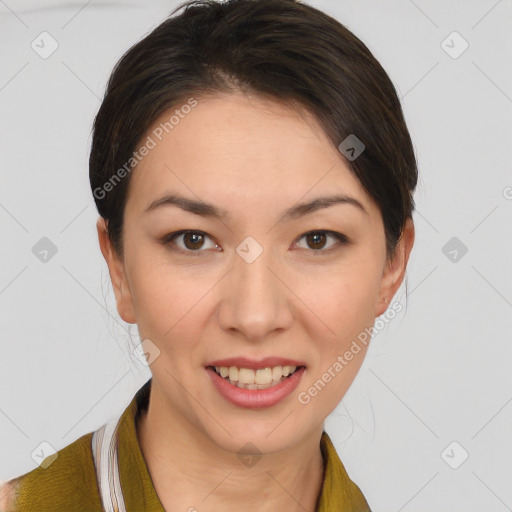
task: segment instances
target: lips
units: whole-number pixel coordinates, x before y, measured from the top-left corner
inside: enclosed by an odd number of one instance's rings
[[[260,359],[252,359],[245,357],[233,357],[209,361],[205,366],[207,372],[214,387],[222,397],[235,406],[251,409],[258,409],[273,406],[286,399],[298,385],[306,370],[306,366],[303,361],[277,356],[271,356]]]
[[[207,367],[206,370],[211,382],[220,395],[226,400],[235,406],[247,409],[260,409],[273,406],[286,399],[298,386],[306,370],[305,366],[300,366],[293,374],[274,385],[265,389],[246,389],[235,386],[227,380],[216,373],[212,367]]]

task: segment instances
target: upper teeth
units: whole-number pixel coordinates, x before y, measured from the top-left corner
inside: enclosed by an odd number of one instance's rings
[[[243,384],[269,384],[274,381],[276,382],[289,375],[295,371],[297,367],[295,366],[281,366],[269,367],[255,370],[247,368],[239,368],[235,366],[228,367],[220,366],[215,366],[215,371],[223,377],[228,377],[232,381],[237,381]]]

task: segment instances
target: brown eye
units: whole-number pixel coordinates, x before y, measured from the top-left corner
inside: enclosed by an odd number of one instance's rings
[[[204,235],[192,232],[188,232],[183,234],[183,241],[186,248],[191,250],[200,249],[204,242]]]
[[[325,244],[326,238],[326,237],[325,233],[311,233],[305,236],[309,247],[313,249],[322,249]]]
[[[180,231],[178,232],[172,233],[164,237],[161,241],[161,243],[169,247],[176,252],[189,253],[198,253],[205,252],[205,249],[211,248],[216,249],[220,246],[214,242],[209,236],[202,232],[198,231]],[[210,247],[206,246],[208,241],[210,241]]]
[[[312,231],[301,236],[299,240],[306,239],[306,249],[311,249],[311,251],[321,253],[330,251],[332,249],[336,249],[337,244],[339,246],[347,245],[349,242],[348,238],[343,234],[330,231]],[[333,243],[327,247],[326,246],[327,241],[329,238],[333,239],[339,243]]]

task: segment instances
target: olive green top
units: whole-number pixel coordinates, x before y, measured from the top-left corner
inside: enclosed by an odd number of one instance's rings
[[[26,512],[94,512],[103,511],[96,476],[91,446],[92,432],[83,436],[57,452],[57,457],[51,456],[44,460],[39,467],[7,482],[15,492],[10,505],[2,510]],[[120,480],[127,511],[132,512],[146,511],[155,512],[165,512],[154,487],[137,438],[136,421],[138,414],[148,406],[151,379],[136,394],[121,416],[118,431],[118,451]],[[365,512],[370,511],[368,504],[356,484],[352,482],[347,474],[327,433],[324,431],[321,438],[321,450],[324,462],[324,473],[323,484],[315,512]],[[50,457],[55,457],[54,461],[44,469]]]

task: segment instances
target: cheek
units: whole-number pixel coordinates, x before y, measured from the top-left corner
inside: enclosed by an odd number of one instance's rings
[[[146,247],[141,244],[136,249],[125,253],[130,256],[127,262],[130,283],[131,295],[139,332],[142,337],[158,340],[162,340],[169,330],[174,331],[173,327],[184,314],[184,310],[189,302],[190,288],[185,286],[181,283],[177,269],[164,262],[162,258],[154,248]]]
[[[355,263],[333,274],[325,282],[317,280],[311,308],[321,320],[321,323],[315,321],[316,331],[312,328],[310,334],[311,338],[314,342],[311,372],[299,391],[298,399],[300,403],[309,403],[319,417],[324,417],[335,409],[353,382],[364,360],[370,339],[367,329],[375,323],[373,313],[380,282],[380,273],[377,267],[360,263]],[[322,326],[328,325],[328,331]]]
[[[156,269],[146,269],[140,268],[131,275],[132,295],[137,321],[139,329],[148,329],[154,336],[158,333],[164,332],[172,327],[176,321],[176,317],[179,312],[176,306],[183,303],[183,298],[179,286],[170,286],[169,281],[161,272],[157,272]]]
[[[312,331],[310,334],[316,345],[314,362],[307,386],[315,386],[318,379],[324,381],[323,375],[332,383],[326,385],[326,393],[322,393],[323,399],[317,402],[316,407],[322,408],[322,413],[333,410],[343,397],[355,378],[364,360],[370,339],[367,331],[374,323],[373,313],[380,282],[380,270],[374,259],[370,265],[362,259],[354,259],[351,263],[334,273],[320,286],[316,286],[314,310],[329,329],[317,327],[316,337]],[[330,372],[336,376],[331,378],[326,372]]]
[[[366,265],[362,263],[355,263],[336,272],[332,272],[322,285],[315,286],[313,294],[313,303],[316,311],[319,311],[326,324],[336,333],[338,339],[359,334],[358,330],[363,329],[374,321],[373,313],[378,294],[380,282],[380,273],[377,265]]]
[[[214,287],[217,277],[170,264],[165,257],[165,251],[153,251],[141,251],[132,258],[130,264],[130,281],[132,297],[138,329],[141,339],[150,339],[160,348],[168,364],[174,366],[176,361],[181,360],[196,361],[196,354],[205,329],[206,318],[204,308],[207,302],[208,292]],[[180,353],[186,354],[186,359],[175,357]]]

